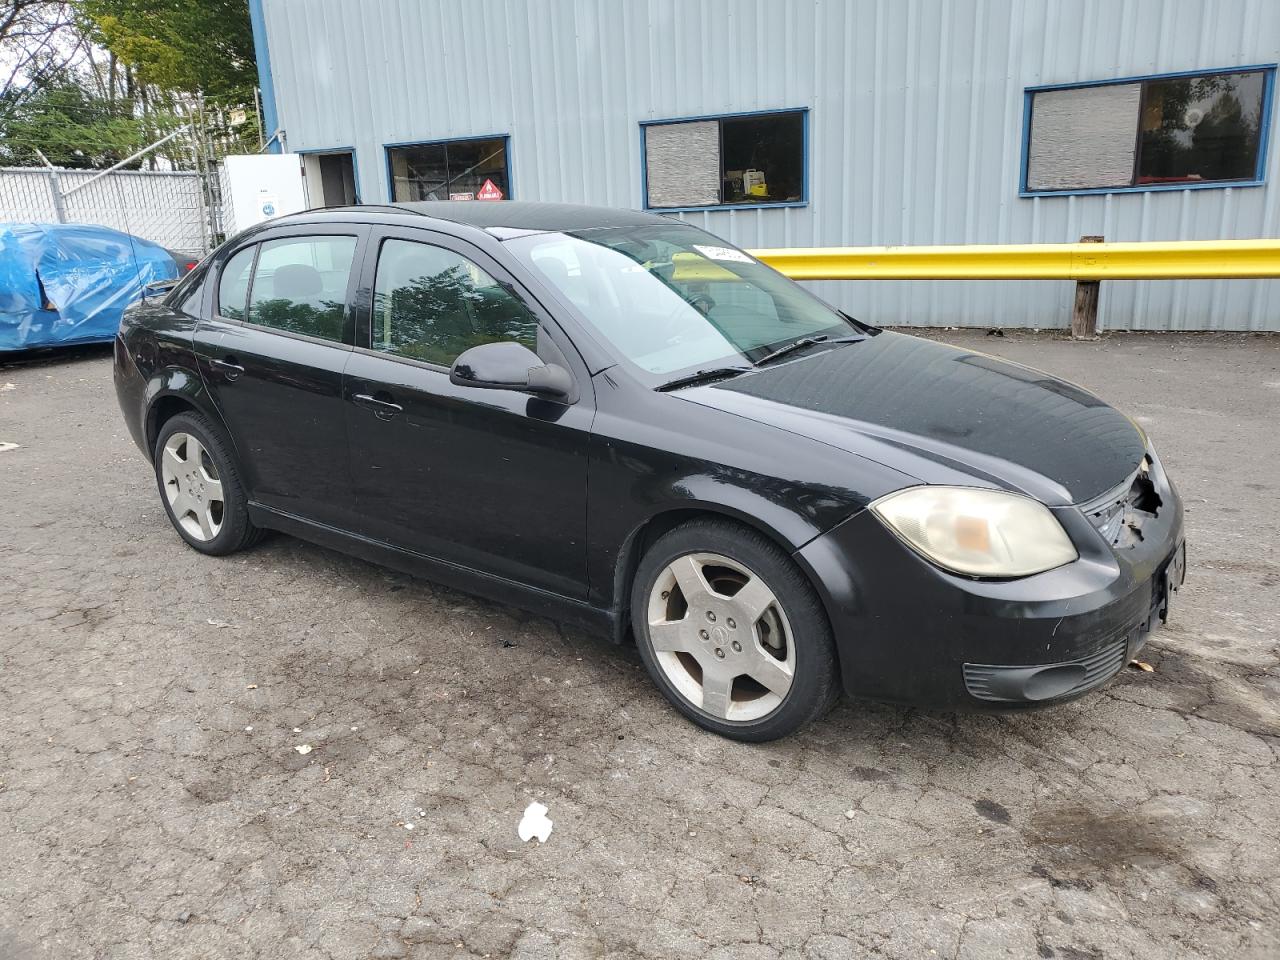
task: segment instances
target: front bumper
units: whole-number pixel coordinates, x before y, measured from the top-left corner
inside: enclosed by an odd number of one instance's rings
[[[1077,561],[1044,573],[1007,582],[972,580],[942,571],[906,546],[866,509],[804,547],[796,555],[818,587],[832,623],[838,645],[844,687],[850,695],[936,707],[970,709],[1019,708],[1063,702],[1097,688],[1122,669],[1168,612],[1169,593],[1179,585],[1184,572],[1183,509],[1175,491],[1168,487],[1159,514],[1145,523],[1141,543],[1122,549],[1112,548],[1076,507],[1054,510],[1081,554]]]

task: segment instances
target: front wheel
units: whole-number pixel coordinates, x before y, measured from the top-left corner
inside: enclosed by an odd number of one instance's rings
[[[825,611],[804,574],[776,544],[756,531],[729,522],[709,519],[683,525],[662,536],[643,557],[633,586],[632,621],[641,657],[658,687],[679,710],[702,727],[731,738],[759,742],[786,736],[826,712],[838,698],[836,649]]]

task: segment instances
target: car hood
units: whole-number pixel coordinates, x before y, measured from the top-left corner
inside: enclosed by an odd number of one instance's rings
[[[873,460],[929,483],[981,483],[1020,491],[1053,505],[1086,502],[1114,488],[1135,471],[1146,453],[1145,437],[1131,420],[1083,388],[1016,363],[908,335],[882,332],[865,340],[827,350],[711,386],[682,391],[685,399],[773,425]]]

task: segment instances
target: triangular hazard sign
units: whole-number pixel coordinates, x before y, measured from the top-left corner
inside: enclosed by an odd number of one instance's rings
[[[486,179],[484,183],[476,195],[476,200],[491,201],[500,200],[504,199],[504,194],[491,179]]]

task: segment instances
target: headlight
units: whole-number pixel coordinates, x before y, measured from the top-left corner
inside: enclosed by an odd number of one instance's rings
[[[887,495],[870,505],[874,513],[913,548],[937,565],[956,573],[986,577],[1017,577],[1042,572],[1075,560],[1079,554],[1056,518],[1044,504],[1024,496],[981,488],[926,486],[910,488]]]

